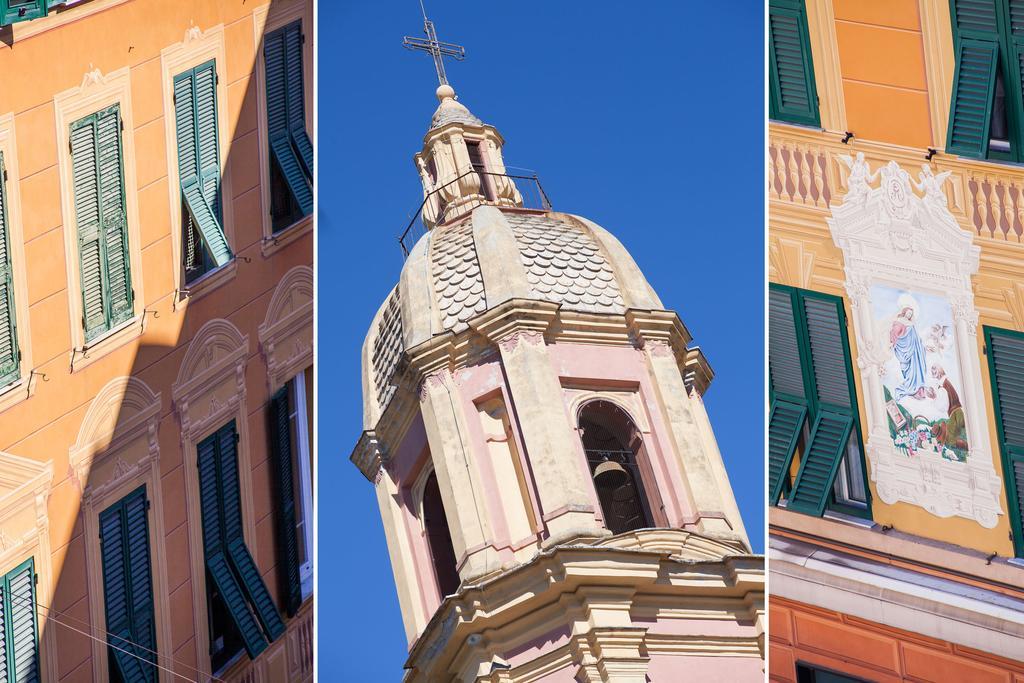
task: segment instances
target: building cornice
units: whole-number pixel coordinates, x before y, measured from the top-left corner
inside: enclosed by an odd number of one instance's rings
[[[1007,595],[933,575],[794,539],[770,536],[768,558],[771,563],[773,595],[828,609],[883,625],[916,633],[1013,659],[1019,658],[1021,640],[1024,636],[1024,599]]]
[[[467,647],[486,647],[485,638],[497,639],[505,628],[526,629],[531,623],[531,615],[538,614],[554,603],[560,605],[561,618],[573,624],[572,635],[587,638],[590,631],[600,632],[601,625],[588,623],[585,616],[592,603],[607,605],[610,600],[628,610],[633,603],[656,592],[659,601],[669,605],[675,597],[708,600],[709,610],[735,613],[737,605],[743,605],[744,614],[755,621],[763,611],[765,573],[763,556],[741,553],[722,541],[680,530],[660,529],[633,533],[637,536],[657,536],[659,549],[613,546],[618,536],[590,545],[556,546],[537,555],[531,561],[480,582],[466,586],[443,602],[409,651],[406,680],[433,680],[458,661],[476,661],[481,659],[466,652]],[[738,647],[750,656],[758,640],[754,638]],[[545,615],[546,628],[558,625]],[[574,646],[586,646],[586,639]],[[713,545],[718,552],[708,552]]]

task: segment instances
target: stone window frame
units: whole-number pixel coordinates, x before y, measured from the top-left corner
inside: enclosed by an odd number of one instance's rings
[[[138,190],[132,106],[130,68],[126,66],[104,75],[97,69],[85,73],[81,85],[56,94],[53,99],[63,232],[66,263],[66,286],[71,337],[71,372],[79,371],[125,344],[142,336],[145,323],[145,298],[140,225],[138,207]],[[122,166],[128,239],[130,280],[133,291],[132,317],[89,341],[85,340],[85,332],[82,322],[82,291],[80,275],[80,262],[72,176],[72,159],[69,145],[71,124],[87,116],[112,105],[119,106],[123,129],[120,135],[122,151]]]
[[[181,42],[164,48],[160,54],[167,171],[173,266],[174,293],[172,299],[172,307],[176,307],[186,300],[199,298],[233,280],[238,268],[231,174],[228,163],[232,140],[228,88],[226,48],[223,23],[202,31],[197,25],[187,29]],[[185,71],[210,61],[214,60],[217,77],[216,93],[221,177],[222,214],[221,227],[233,257],[229,262],[213,269],[191,282],[186,282],[182,256],[182,227],[181,192],[177,153],[177,136],[174,97],[174,77]]]
[[[244,542],[254,559],[258,557],[256,525],[253,495],[253,480],[245,378],[249,349],[249,338],[227,319],[212,319],[203,325],[189,344],[172,389],[173,403],[181,427],[180,440],[183,456],[186,513],[188,528],[195,642],[197,652],[202,653],[209,640],[208,611],[205,558],[202,537],[202,521],[199,478],[197,463],[197,445],[234,418],[238,435],[237,460]],[[210,657],[199,655],[196,666],[204,676],[212,675]],[[216,390],[229,387],[229,395],[218,397]]]
[[[313,7],[307,0],[288,0],[258,7],[253,12],[255,59],[252,81],[255,85],[260,166],[261,252],[265,258],[312,232],[315,212],[274,233],[270,214],[271,202],[270,156],[267,112],[265,62],[263,51],[263,40],[265,35],[297,20],[301,21],[303,35],[307,37],[302,46],[303,54],[303,76],[306,128],[313,140],[314,104],[313,89],[314,67]]]
[[[158,439],[161,407],[161,394],[153,392],[145,382],[135,377],[123,376],[110,380],[93,399],[83,420],[76,441],[69,450],[69,464],[81,493],[81,510],[85,548],[90,620],[96,630],[105,631],[105,599],[103,585],[102,557],[99,551],[99,516],[106,509],[141,486],[146,485],[146,498],[150,505],[148,520],[156,645],[159,666],[170,667],[173,660],[167,564],[164,555],[166,532],[164,521]],[[106,643],[94,640],[92,644],[92,668],[94,680],[108,680],[109,664]],[[113,470],[105,482],[90,481],[90,473],[95,467],[113,461]],[[146,442],[146,452],[130,464],[125,459],[142,438]]]
[[[13,112],[0,116],[0,150],[3,154],[4,164],[7,174],[5,185],[7,202],[8,236],[13,272],[14,300],[14,314],[16,323],[18,347],[21,353],[19,368],[20,378],[6,387],[0,388],[0,413],[32,396],[35,390],[35,384],[32,380],[33,373],[30,305],[28,295],[28,284],[25,254],[25,245],[20,196],[20,178],[15,118]]]
[[[10,491],[0,497],[0,575],[31,558],[35,558],[36,586],[36,610],[39,650],[40,680],[49,680],[59,672],[55,628],[45,628],[49,613],[49,609],[40,609],[39,604],[50,606],[55,593],[57,581],[53,571],[49,521],[48,502],[53,482],[53,460],[42,462],[0,451],[0,486]],[[26,517],[32,520],[31,526],[24,524]]]

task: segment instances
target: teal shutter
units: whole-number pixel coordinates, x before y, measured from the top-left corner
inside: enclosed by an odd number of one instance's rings
[[[285,38],[287,78],[288,126],[292,139],[303,165],[307,178],[312,182],[313,172],[313,153],[312,146],[306,131],[305,112],[305,96],[302,51],[303,36],[300,23],[296,22],[286,29]]]
[[[219,452],[219,443],[222,433],[228,433],[233,440],[235,431],[233,422],[202,441],[198,446],[198,461],[203,540],[205,561],[208,574],[221,596],[242,638],[246,650],[250,658],[254,658],[267,648],[268,644],[246,602],[237,580],[228,563],[224,541],[222,508],[224,504],[220,479],[221,471]]]
[[[38,629],[36,605],[34,561],[30,558],[4,576],[0,582],[0,612],[3,622],[3,637],[0,673],[3,682],[18,683],[39,683],[40,677],[38,663]]]
[[[1014,533],[1015,554],[1019,557],[1024,557],[1024,484],[1024,333],[985,327],[985,334],[997,427],[997,433],[1000,444],[1010,518]]]
[[[804,0],[769,0],[769,69],[770,85],[769,112],[770,118],[811,126],[820,126],[820,121]]]
[[[269,146],[272,159],[277,163],[290,190],[303,215],[309,215],[312,211],[312,147],[305,130],[304,95],[302,65],[302,38],[300,21],[266,35],[264,46]]]
[[[769,421],[769,443],[768,450],[769,460],[768,505],[775,505],[781,495],[801,431],[807,415],[807,406],[789,402],[782,399],[777,399],[772,403]]]
[[[145,492],[145,487],[141,487],[101,513],[99,520],[105,606],[106,629],[111,647],[111,660],[125,683],[149,683],[157,681],[155,627],[148,530],[148,503]]]
[[[812,373],[818,404],[851,409],[852,386],[849,375],[849,359],[845,344],[845,315],[840,302],[832,298],[824,299],[806,295],[801,297],[810,353]]]
[[[223,541],[226,547],[229,562],[235,571],[243,591],[253,608],[270,640],[275,640],[284,632],[285,627],[259,572],[245,544],[242,525],[240,494],[237,459],[237,436],[233,422],[218,433],[218,460],[220,473],[223,519]]]
[[[984,157],[988,151],[993,96],[998,65],[998,42],[962,38],[957,42],[956,63],[947,142],[947,152],[974,157]]]
[[[278,495],[278,517],[277,522],[278,544],[278,564],[285,603],[285,611],[290,616],[294,616],[302,601],[296,526],[296,504],[293,480],[293,455],[288,387],[284,386],[270,400],[268,416],[271,454],[276,476],[276,487]]]
[[[222,209],[216,94],[217,77],[215,62],[212,60],[174,77],[175,112],[179,170],[182,200],[188,214],[185,218],[199,233],[215,265],[225,265],[231,258],[231,251],[227,243],[221,223]],[[185,224],[186,234],[183,243],[187,242],[189,225]]]
[[[46,16],[48,8],[47,4],[45,0],[0,0],[0,26],[4,26],[22,21],[25,21]]]
[[[818,415],[788,505],[790,509],[819,516],[824,513],[841,459],[845,451],[853,426],[852,416],[835,413],[825,410]]]
[[[133,312],[133,294],[131,289],[121,145],[121,123],[119,107],[115,106],[72,123],[70,133],[75,214],[77,224],[85,340],[89,341],[131,317]]]
[[[20,377],[20,352],[18,347],[15,314],[13,271],[9,226],[8,205],[6,190],[6,171],[3,155],[0,151],[0,388],[15,381]]]

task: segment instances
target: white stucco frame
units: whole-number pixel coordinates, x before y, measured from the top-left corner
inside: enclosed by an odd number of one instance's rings
[[[870,475],[880,499],[887,504],[905,502],[922,507],[938,517],[961,516],[992,529],[1003,512],[998,501],[1003,484],[995,470],[987,422],[977,337],[978,316],[970,278],[978,271],[980,250],[971,233],[961,229],[947,207],[942,180],[922,171],[916,183],[894,160],[872,174],[862,157],[848,162],[852,164],[850,189],[840,206],[833,205],[828,221],[834,241],[844,254],[845,286],[851,307],[866,418],[867,454]],[[881,378],[889,350],[875,342],[870,288],[875,284],[930,293],[948,300],[953,311],[954,336],[963,379],[962,399],[970,448],[966,463],[950,461],[933,454],[921,454],[912,458],[898,452],[890,437]],[[878,175],[878,187],[872,187]]]

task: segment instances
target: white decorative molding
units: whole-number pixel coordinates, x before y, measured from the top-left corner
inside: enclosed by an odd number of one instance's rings
[[[80,428],[76,441],[69,450],[70,473],[87,499],[95,496],[101,499],[107,491],[116,489],[124,482],[145,472],[148,467],[156,467],[159,456],[158,431],[161,401],[160,394],[153,392],[145,382],[135,377],[123,376],[109,381],[92,401]],[[140,437],[146,437],[148,454],[131,466],[119,457],[108,481],[89,481],[93,467],[109,457],[113,457],[129,443]]]
[[[258,331],[260,346],[267,363],[269,387],[272,391],[281,386],[298,373],[313,364],[313,273],[311,267],[300,265],[289,270],[280,280],[272,296],[265,318]]]
[[[862,381],[870,475],[881,500],[890,505],[900,501],[919,506],[940,517],[959,516],[976,521],[985,528],[994,528],[1002,511],[999,502],[1001,482],[995,471],[986,418],[983,384],[976,335],[977,315],[970,278],[979,268],[980,247],[973,243],[973,234],[961,229],[948,209],[941,186],[946,174],[934,175],[928,165],[923,165],[916,182],[894,161],[872,172],[862,155],[844,159],[850,168],[850,191],[839,206],[833,204],[828,222],[834,241],[844,254],[845,285],[851,304],[859,367]],[[898,448],[891,433],[883,377],[897,367],[890,338],[897,324],[917,329],[917,308],[908,317],[895,317],[890,328],[879,325],[878,304],[882,296],[891,297],[894,290],[912,308],[920,301],[931,302],[932,309],[949,311],[948,339],[938,346],[938,358],[951,360],[949,378],[957,384],[962,411],[965,448],[959,449],[959,458],[952,451],[925,440],[919,448]],[[934,344],[923,344],[918,358],[935,357]],[[898,397],[888,402],[889,409],[897,411],[904,401]],[[937,387],[920,383],[922,392],[933,393]],[[926,379],[933,363],[927,360]],[[906,403],[915,406],[912,394]]]

